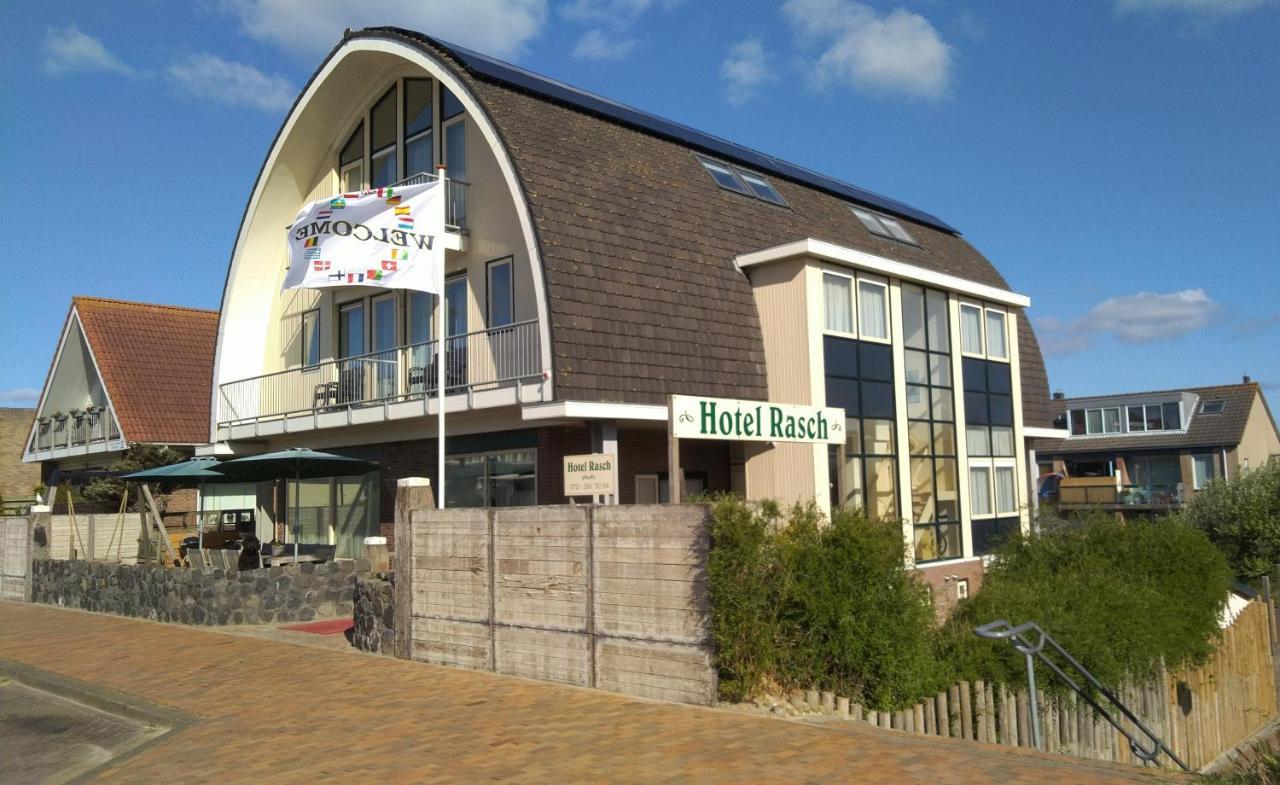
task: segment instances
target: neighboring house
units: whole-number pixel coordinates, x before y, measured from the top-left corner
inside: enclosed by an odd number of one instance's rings
[[[0,408],[0,502],[9,503],[32,500],[37,486],[41,484],[40,467],[21,461],[27,439],[36,410],[29,408]]]
[[[668,501],[668,395],[683,394],[843,407],[850,437],[844,446],[683,441],[681,456],[687,490],[852,505],[901,522],[910,553],[941,582],[980,572],[980,555],[1000,533],[1026,525],[1032,473],[1024,440],[1049,431],[1048,389],[1041,353],[1024,310],[1029,304],[953,226],[915,208],[417,33],[379,27],[347,34],[320,66],[287,116],[249,195],[223,294],[207,453],[238,455],[293,446],[338,450],[382,463],[381,476],[304,483],[307,536],[329,537],[345,555],[392,518],[395,478],[436,474],[434,374],[426,373],[433,351],[433,296],[363,287],[280,291],[286,269],[285,230],[306,202],[338,193],[430,178],[440,162],[447,164],[450,232],[446,288],[448,388],[447,501],[451,507],[563,503],[562,456],[601,450],[619,454],[621,504]]]
[[[44,482],[83,479],[85,470],[104,469],[120,458],[132,444],[164,444],[188,455],[207,440],[209,392],[218,315],[215,311],[78,296],[72,302],[26,440],[22,461],[38,467]]]
[[[1070,436],[1057,440],[1040,440],[1035,447],[1041,475],[1062,474],[1058,502],[1062,510],[1097,507],[1136,513],[1160,512],[1180,508],[1212,479],[1227,478],[1280,455],[1280,434],[1260,386],[1247,377],[1239,384],[1077,398],[1054,397],[1057,425]]]

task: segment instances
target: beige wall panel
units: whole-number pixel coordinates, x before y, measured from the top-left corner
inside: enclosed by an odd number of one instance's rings
[[[751,279],[762,330],[766,359],[769,400],[780,403],[810,404],[814,401],[813,364],[821,359],[812,356],[811,323],[803,315],[808,313],[807,260],[798,259],[752,269]],[[817,480],[815,451],[821,452],[825,463],[825,448],[802,444],[776,443],[771,448],[760,444],[747,444],[746,487],[748,497],[754,499],[775,498],[788,502],[803,502],[813,499]]]
[[[1262,465],[1273,456],[1280,455],[1280,439],[1260,393],[1254,396],[1249,417],[1241,441],[1236,450],[1228,452],[1229,472],[1232,476],[1243,467],[1246,458],[1251,469]]]

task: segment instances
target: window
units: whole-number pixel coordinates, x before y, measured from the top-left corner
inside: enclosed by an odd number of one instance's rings
[[[442,86],[441,89],[442,120],[448,120],[464,113],[464,108],[462,104],[452,92]]]
[[[823,272],[824,326],[827,331],[859,336],[864,339],[888,342],[889,336],[887,302],[887,284],[870,279],[857,278],[857,304],[854,308],[855,277],[841,272]],[[855,311],[858,315],[858,330],[855,334]]]
[[[319,365],[320,358],[319,309],[306,311],[302,314],[300,338],[300,363],[304,368]]]
[[[882,520],[899,521],[897,494],[897,471],[892,348],[887,344],[861,341],[829,335],[823,339],[828,405],[844,407],[846,413],[844,445],[832,446],[829,451],[829,477],[832,505],[865,510],[868,515]]]
[[[786,202],[771,184],[761,177],[738,169],[739,176],[757,198],[775,204],[785,206]]]
[[[1215,463],[1213,454],[1197,455],[1192,456],[1194,476],[1194,487],[1197,491],[1203,488],[1215,477]]]
[[[1225,405],[1225,400],[1209,400],[1201,403],[1200,410],[1200,414],[1213,415],[1220,414],[1224,411]]]
[[[852,277],[830,273],[823,273],[823,282],[825,317],[825,328],[832,331],[853,334],[853,314]]]
[[[370,184],[372,188],[384,187],[398,180],[398,170],[396,154],[396,140],[397,136],[396,121],[396,89],[394,85],[372,108],[370,114],[370,143],[371,157]]]
[[[986,313],[986,324],[987,354],[990,359],[1008,359],[1006,320],[1006,315],[1003,311],[987,308]]]
[[[1157,431],[1162,430],[1178,430],[1182,429],[1181,416],[1181,405],[1177,402],[1169,402],[1160,404],[1131,405],[1127,407],[1127,420],[1129,432]]]
[[[962,353],[983,355],[982,327],[982,309],[976,306],[968,304],[960,304],[960,318],[962,345]]]
[[[466,274],[452,276],[445,283],[446,324],[447,336],[452,337],[465,334],[468,330],[467,307],[467,281]]]
[[[338,354],[339,358],[347,358],[362,355],[365,351],[365,334],[364,303],[362,300],[339,306],[339,337]]]
[[[914,245],[919,245],[897,219],[881,214],[872,212],[863,208],[850,205],[850,209],[868,231],[879,236]]]
[[[920,563],[963,556],[958,486],[957,443],[952,375],[950,371],[949,338],[946,327],[947,299],[944,294],[904,284],[902,288],[903,312],[912,314],[911,342],[916,345],[905,351],[907,373],[906,398],[908,425],[909,472],[911,479],[911,518],[914,526],[913,547],[916,562]]]
[[[780,206],[787,206],[786,202],[774,187],[762,176],[728,164],[697,156],[698,160],[717,185],[724,189],[756,198]]]
[[[512,259],[506,259],[490,262],[487,266],[487,326],[491,328],[509,325],[514,321],[514,296],[512,276]]]
[[[1121,409],[1116,407],[1100,409],[1074,410],[1073,416],[1083,413],[1085,427],[1082,433],[1092,435],[1118,433],[1122,432],[1121,421]]]
[[[887,288],[885,284],[859,278],[858,289],[859,333],[863,338],[889,339],[888,326]]]
[[[996,511],[1000,515],[1017,514],[1017,506],[1015,482],[1015,467],[1011,465],[997,465],[995,471],[995,489]]]
[[[341,151],[339,157],[340,187],[343,192],[352,192],[361,190],[363,186],[364,134],[364,125],[362,121],[357,127]]]
[[[991,496],[991,468],[987,466],[970,466],[970,481],[971,513],[974,517],[991,515],[994,511]]]
[[[405,171],[406,177],[422,173],[432,173],[434,169],[434,158],[432,133],[433,125],[433,81],[429,79],[405,79],[404,84],[404,115]]]
[[[517,449],[462,456],[446,456],[446,505],[452,507],[499,507],[528,506],[536,504],[536,449]]]
[[[1182,426],[1180,416],[1180,404],[1175,402],[1161,404],[1163,422],[1165,430],[1180,430]]]
[[[1086,432],[1089,434],[1097,434],[1102,433],[1102,414],[1101,410],[1095,409],[1090,410],[1086,410]]]

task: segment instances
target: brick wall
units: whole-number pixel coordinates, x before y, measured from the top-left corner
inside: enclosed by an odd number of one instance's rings
[[[21,460],[35,413],[35,409],[11,408],[0,408],[0,497],[10,499],[31,498],[33,488],[41,482],[41,464],[24,464]]]
[[[619,471],[620,501],[624,504],[635,504],[635,474],[666,474],[669,468],[667,435],[665,429],[627,429],[619,431]],[[707,487],[710,492],[730,490],[729,461],[729,443],[707,440],[684,440],[681,444],[681,464],[685,473],[704,472],[707,476]]]
[[[925,565],[915,571],[930,587],[934,607],[940,622],[946,618],[959,600],[958,587],[961,583],[967,581],[967,590],[970,597],[980,589],[984,573],[984,564],[981,558],[933,566]]]

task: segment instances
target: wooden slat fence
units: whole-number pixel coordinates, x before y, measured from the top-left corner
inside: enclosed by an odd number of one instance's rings
[[[1277,696],[1269,627],[1269,605],[1255,599],[1224,632],[1216,653],[1202,667],[1163,672],[1162,678],[1148,685],[1127,685],[1116,695],[1192,769],[1202,768],[1264,726],[1277,712]],[[923,735],[958,738],[1008,746],[1031,747],[1030,698],[1024,685],[1010,685],[963,681],[918,704],[891,712],[873,712],[844,698],[816,690],[793,694],[790,701],[807,709],[835,713],[847,719]],[[1045,751],[1095,760],[1142,765],[1130,749],[1126,738],[1075,695],[1047,696],[1042,692],[1037,695]],[[1039,668],[1036,673],[1041,680],[1057,678],[1046,668]],[[1176,770],[1177,765],[1161,754],[1160,766]]]

